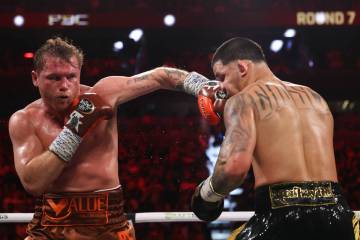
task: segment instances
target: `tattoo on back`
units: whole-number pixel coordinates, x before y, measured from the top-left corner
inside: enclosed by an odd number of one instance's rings
[[[323,112],[329,112],[327,105],[320,95],[314,91],[307,87],[303,86],[296,85],[292,86],[285,85],[255,84],[247,92],[247,97],[252,103],[255,107],[260,118],[263,119],[271,115],[271,114],[282,106],[288,104],[293,104],[299,109],[312,109]]]

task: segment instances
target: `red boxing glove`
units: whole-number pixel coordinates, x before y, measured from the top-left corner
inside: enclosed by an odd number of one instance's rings
[[[109,119],[112,117],[113,113],[111,106],[104,102],[104,101],[100,96],[95,93],[84,93],[74,100],[73,104],[74,108],[69,117],[69,119],[64,126],[66,127],[81,137],[83,137],[89,129],[95,126],[97,121],[101,119]]]
[[[224,109],[227,98],[228,100],[228,95],[225,88],[222,87],[221,82],[217,81],[210,81],[204,85],[200,90],[198,94],[198,104],[201,115],[212,125],[216,125],[220,122]]]
[[[72,158],[81,142],[83,137],[91,128],[95,126],[98,121],[102,119],[109,119],[112,117],[113,113],[112,107],[104,102],[104,100],[98,95],[94,93],[86,93],[79,96],[79,98],[75,100],[73,104],[74,108],[69,117],[69,119],[66,123],[63,129],[50,145],[48,149],[55,154],[60,158],[66,162],[69,162]]]

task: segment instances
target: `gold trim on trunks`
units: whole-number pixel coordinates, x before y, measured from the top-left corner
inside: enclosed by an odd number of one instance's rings
[[[359,220],[355,214],[354,215],[352,220],[354,232],[354,236],[355,240],[359,240],[360,236],[359,229]]]
[[[272,209],[291,206],[315,206],[337,204],[337,199],[334,195],[331,182],[291,182],[287,183],[275,184],[269,186],[269,191]]]
[[[246,225],[246,223],[243,224],[232,232],[230,236],[229,236],[227,240],[236,240],[236,238],[242,231],[245,227]]]

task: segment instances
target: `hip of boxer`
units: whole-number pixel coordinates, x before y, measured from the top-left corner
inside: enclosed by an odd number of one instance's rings
[[[28,239],[118,239],[135,239],[135,234],[131,222],[128,222],[123,210],[124,202],[122,189],[120,188],[106,191],[90,192],[62,193],[55,193],[57,194],[48,193],[36,199],[34,217],[27,227]]]
[[[326,181],[314,182],[310,181],[308,182],[293,182],[283,183],[261,186],[255,189],[255,215],[245,224],[233,232],[229,240],[241,240],[250,239],[254,240],[285,239],[331,239],[355,240],[356,228],[359,228],[358,221],[346,202],[341,193],[341,189],[339,184],[334,182]]]

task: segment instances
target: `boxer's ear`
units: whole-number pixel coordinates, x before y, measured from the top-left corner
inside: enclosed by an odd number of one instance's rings
[[[242,60],[237,60],[237,65],[239,72],[241,76],[242,77],[246,76],[248,71],[248,63],[246,61]]]
[[[38,87],[39,83],[38,82],[38,73],[34,70],[31,72],[32,82],[35,87]]]

